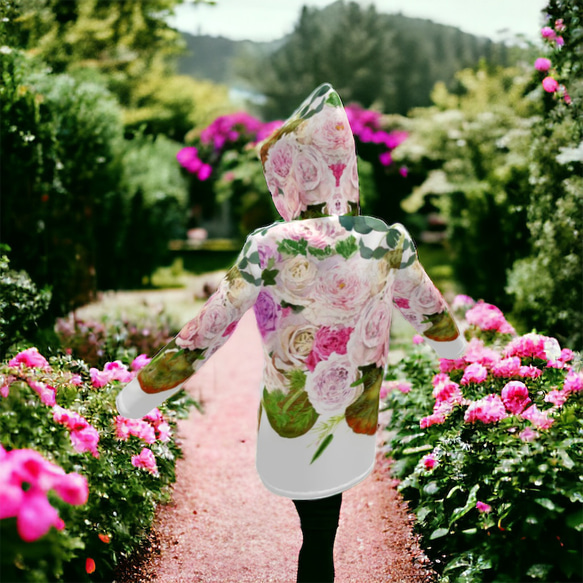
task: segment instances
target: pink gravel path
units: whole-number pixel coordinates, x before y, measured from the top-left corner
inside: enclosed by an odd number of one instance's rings
[[[246,313],[229,342],[219,350],[189,383],[187,389],[196,398],[204,402],[205,415],[195,412],[179,426],[185,457],[177,464],[177,479],[171,504],[159,508],[150,547],[145,549],[141,560],[125,568],[116,580],[120,583],[202,583],[295,582],[297,556],[301,543],[299,520],[292,502],[269,492],[262,484],[255,470],[256,425],[262,362],[260,339],[252,313]],[[369,583],[380,582],[417,583],[431,580],[431,570],[411,530],[411,519],[388,474],[385,458],[379,453],[377,467],[373,475],[344,494],[339,528],[335,548],[336,583]]]

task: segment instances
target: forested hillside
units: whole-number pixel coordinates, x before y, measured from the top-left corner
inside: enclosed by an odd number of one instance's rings
[[[487,38],[477,37],[456,28],[398,14],[378,14],[374,6],[364,7],[356,3],[340,0],[323,9],[304,7],[293,32],[283,39],[270,43],[256,43],[249,41],[234,41],[220,37],[184,35],[189,51],[179,59],[179,72],[251,90],[266,96],[267,100],[263,113],[266,118],[284,117],[318,84],[327,81],[334,85],[347,102],[355,101],[366,107],[374,105],[387,112],[405,114],[410,108],[430,105],[430,92],[437,81],[445,81],[450,89],[454,89],[454,74],[461,69],[474,66],[483,58],[493,64],[507,65],[517,58],[517,51]]]

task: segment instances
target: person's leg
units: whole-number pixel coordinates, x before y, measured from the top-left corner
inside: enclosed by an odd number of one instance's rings
[[[303,543],[299,554],[297,583],[330,583],[334,581],[333,547],[338,525],[342,497],[341,493],[331,497],[312,500],[293,500],[299,515],[303,537]]]

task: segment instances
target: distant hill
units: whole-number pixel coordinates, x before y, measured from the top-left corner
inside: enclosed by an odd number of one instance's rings
[[[239,58],[246,56],[258,56],[268,54],[279,48],[286,41],[283,39],[271,42],[238,41],[219,36],[215,37],[206,35],[194,35],[187,33],[181,33],[187,45],[187,52],[178,59],[178,72],[192,77],[211,80],[217,83],[233,86],[238,84],[237,65]]]
[[[450,89],[455,87],[454,77],[456,72],[464,68],[475,66],[482,59],[504,66],[508,65],[508,50],[504,44],[494,42],[490,39],[466,33],[455,27],[435,23],[426,19],[412,18],[399,14],[388,14],[378,13],[378,18],[381,28],[390,38],[392,76],[394,85],[399,88],[392,97],[384,99],[385,110],[404,114],[412,107],[429,105],[431,90],[437,81],[444,81]],[[263,65],[256,66],[272,54],[285,50],[286,43],[293,38],[293,34],[273,42],[236,41],[221,37],[183,33],[189,51],[178,59],[178,69],[180,73],[225,84],[232,88],[247,90],[257,95],[265,94]],[[320,9],[312,9],[311,18],[320,31],[331,30],[341,18],[348,6],[341,0]],[[278,117],[282,113],[269,110],[268,115]],[[289,107],[280,96],[283,110],[287,111]],[[249,73],[255,66],[255,75]],[[306,89],[300,88],[298,96]],[[297,96],[290,96],[292,100],[297,100]]]

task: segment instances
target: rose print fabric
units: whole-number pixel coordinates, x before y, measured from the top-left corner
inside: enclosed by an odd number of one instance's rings
[[[420,265],[414,243],[402,224],[387,225],[380,219],[359,215],[359,196],[355,149],[350,127],[338,95],[328,84],[317,89],[282,127],[261,145],[261,156],[267,184],[283,220],[250,234],[236,263],[198,315],[127,385],[118,397],[118,409],[125,416],[142,415],[174,393],[229,338],[242,315],[252,307],[263,342],[264,361],[263,382],[260,391],[257,468],[265,486],[274,493],[294,499],[322,498],[344,491],[365,478],[373,470],[380,389],[387,360],[392,309],[396,307],[442,358],[456,358],[464,354],[465,344],[443,298]]]

